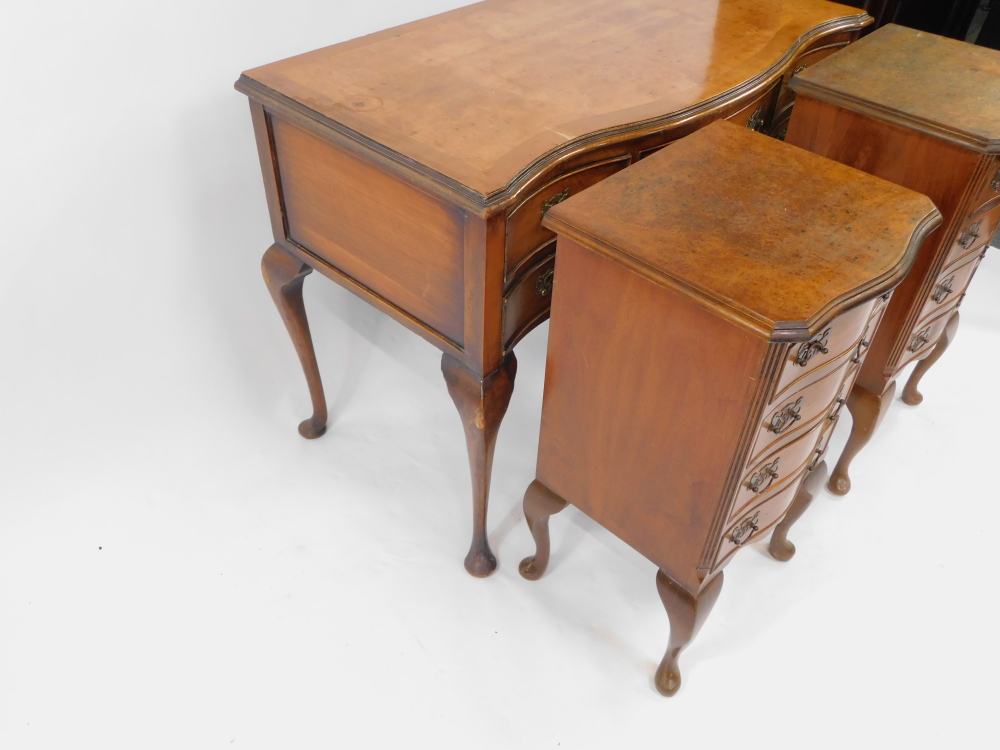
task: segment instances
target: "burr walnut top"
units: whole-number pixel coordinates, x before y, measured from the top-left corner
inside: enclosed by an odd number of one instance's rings
[[[822,34],[861,29],[871,18],[854,8],[816,0],[488,0],[466,7],[246,71],[236,86],[242,90],[277,94],[309,109],[317,119],[348,129],[485,197],[501,192],[539,160],[584,138],[605,136],[619,129],[677,114],[677,119],[724,104],[733,96],[778,75],[797,50]]]
[[[716,122],[550,209],[543,223],[553,230],[636,269],[653,280],[681,291],[702,305],[775,340],[803,341],[839,312],[896,285],[906,273],[924,236],[940,223],[940,214],[928,197],[727,122]]]
[[[792,88],[800,93],[931,134],[989,153],[1000,152],[1000,52],[896,25],[887,25],[838,53],[815,64],[793,78]]]

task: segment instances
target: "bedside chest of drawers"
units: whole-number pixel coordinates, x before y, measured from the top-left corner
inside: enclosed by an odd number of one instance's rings
[[[943,225],[923,245],[911,272],[893,296],[882,325],[847,402],[855,425],[831,478],[830,489],[839,495],[850,491],[849,465],[877,428],[895,392],[897,375],[910,363],[918,362],[903,390],[902,400],[910,405],[920,404],[919,381],[952,341],[959,321],[958,307],[1000,221],[1000,52],[890,24],[870,34],[842,56],[825,60],[792,79],[797,101],[785,141],[928,195],[943,213]]]
[[[903,279],[923,237],[939,223],[939,213],[924,196],[727,123],[715,123],[551,210],[544,221],[559,237],[536,479],[525,493],[524,512],[538,550],[520,564],[523,577],[538,579],[549,561],[548,517],[570,502],[639,551],[660,569],[655,580],[671,624],[670,646],[656,674],[657,690],[669,696],[679,688],[678,654],[694,636],[720,591],[724,567],[739,550],[800,513],[824,472],[823,451],[893,289]],[[787,560],[792,551],[781,528],[771,546],[776,557]]]
[[[554,235],[540,223],[549,208],[713,120],[728,119],[757,131],[784,126],[793,97],[786,84],[793,72],[846,46],[871,19],[855,9],[819,0],[754,0],[693,3],[676,0],[488,0],[443,14],[247,71],[235,86],[249,97],[274,239],[263,260],[264,277],[297,349],[311,393],[314,414],[298,427],[303,437],[316,438],[326,429],[327,408],[302,299],[303,278],[314,269],[353,292],[442,350],[442,371],[466,432],[473,491],[473,539],[465,564],[471,575],[488,576],[497,565],[485,532],[493,446],[512,391],[516,369],[513,346],[548,315],[555,248]]]

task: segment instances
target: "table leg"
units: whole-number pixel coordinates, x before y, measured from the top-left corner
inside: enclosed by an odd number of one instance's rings
[[[845,495],[851,490],[851,483],[848,473],[850,464],[856,455],[869,441],[881,422],[895,394],[896,384],[893,380],[881,395],[876,394],[855,384],[848,397],[846,404],[852,416],[853,422],[852,429],[844,449],[838,461],[828,484],[830,491],[838,495]]]
[[[801,483],[785,515],[772,534],[769,546],[769,552],[774,559],[781,561],[789,561],[794,555],[796,550],[794,544],[787,539],[788,532],[791,527],[806,511],[826,480],[827,476],[827,468],[825,460],[811,470]]]
[[[929,355],[918,362],[905,385],[900,400],[909,405],[917,405],[922,402],[923,396],[917,389],[921,380],[926,373],[942,356],[954,338],[960,319],[959,312],[957,309],[948,320],[944,330],[935,346]]]
[[[485,376],[477,374],[446,353],[442,358],[442,371],[450,394],[462,420],[466,436],[472,480],[473,500],[473,536],[471,546],[464,564],[470,574],[477,577],[486,577],[496,569],[497,561],[489,546],[486,530],[487,507],[493,456],[497,434],[511,397],[516,373],[516,358],[510,352],[497,370]]]
[[[298,426],[299,434],[308,439],[318,438],[326,432],[327,408],[324,393],[302,297],[302,287],[304,279],[312,270],[309,266],[289,255],[275,245],[267,250],[262,259],[262,271],[265,283],[292,339],[305,374],[313,406],[313,415]]]
[[[535,555],[524,558],[519,565],[519,572],[526,580],[536,580],[543,575],[548,565],[550,552],[550,540],[548,522],[550,516],[564,509],[568,503],[539,482],[535,480],[529,486],[524,496],[523,505],[525,517],[536,546]]]
[[[681,683],[678,661],[681,651],[689,645],[704,623],[718,598],[723,582],[723,573],[720,572],[695,596],[675,582],[660,569],[656,577],[657,590],[670,621],[670,637],[667,650],[655,674],[655,685],[658,692],[669,697],[676,693]]]

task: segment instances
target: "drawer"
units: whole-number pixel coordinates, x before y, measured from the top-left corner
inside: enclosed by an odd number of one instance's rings
[[[848,44],[847,40],[839,42],[825,45],[801,55],[794,63],[794,67],[787,76],[778,99],[775,118],[776,122],[780,116],[787,120],[790,113],[790,106],[796,95],[787,87],[787,83],[793,76],[838,51]]]
[[[505,247],[505,282],[521,274],[521,265],[555,237],[554,233],[541,226],[542,218],[549,208],[628,166],[630,159],[628,154],[587,165],[554,179],[531,194],[513,209],[507,217]]]
[[[1000,204],[1000,161],[995,160],[988,172],[989,176],[989,180],[985,185],[974,203],[975,207],[974,215],[980,213],[985,209],[990,210]]]
[[[871,317],[876,311],[876,305],[881,305],[881,298],[876,298],[852,309],[837,317],[807,342],[790,345],[785,363],[779,376],[774,401],[785,400],[788,395],[827,375],[852,356],[862,340],[862,336]]]
[[[713,567],[713,571],[726,564],[733,555],[742,547],[766,535],[781,519],[794,498],[801,482],[801,474],[788,486],[768,499],[748,508],[728,525],[723,534]]]
[[[726,119],[735,124],[744,126],[756,132],[765,131],[771,114],[772,89]]]
[[[761,454],[780,442],[789,442],[788,438],[796,435],[802,430],[807,430],[826,418],[839,394],[851,363],[850,359],[842,361],[840,366],[826,376],[789,395],[765,408],[762,424],[751,452],[750,462],[754,463]]]
[[[920,320],[924,320],[942,307],[952,303],[963,295],[986,252],[986,248],[979,248],[976,254],[972,254],[960,260],[958,264],[952,265],[939,275],[934,286],[930,292],[920,315]]]
[[[503,299],[503,329],[504,351],[508,351],[525,335],[547,317],[550,306],[554,279],[555,242],[551,242],[551,252],[528,270]]]
[[[955,264],[959,261],[975,253],[988,244],[996,230],[998,222],[1000,222],[1000,205],[985,213],[968,220],[959,233],[947,255],[943,267],[947,268]]]
[[[926,356],[933,348],[944,329],[951,314],[958,306],[960,298],[952,301],[934,315],[921,321],[915,326],[908,339],[898,365],[897,369],[914,360]]]
[[[796,440],[765,453],[763,457],[748,464],[750,468],[745,471],[737,490],[730,514],[730,519],[745,514],[746,510],[771,495],[780,492],[789,482],[793,481],[809,462],[820,435],[822,425],[817,423]]]

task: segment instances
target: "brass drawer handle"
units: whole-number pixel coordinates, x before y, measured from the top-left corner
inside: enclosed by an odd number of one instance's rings
[[[990,188],[994,191],[1000,193],[1000,170],[999,168],[990,184]]]
[[[980,236],[979,231],[983,221],[981,220],[966,228],[958,242],[959,245],[964,249],[968,249]]]
[[[770,464],[765,465],[757,472],[752,475],[747,486],[754,494],[759,494],[767,490],[778,476],[777,470],[780,462],[780,456]]]
[[[571,193],[571,189],[568,187],[562,191],[557,193],[550,198],[544,201],[541,205],[541,216],[544,217],[549,210],[554,206],[564,201],[570,197]]]
[[[554,277],[554,269],[549,269],[538,277],[535,287],[536,294],[541,297],[546,297],[550,295],[553,289]]]
[[[851,360],[852,364],[857,364],[861,362],[866,350],[870,347],[872,340],[871,338],[865,339],[865,337],[868,333],[868,329],[866,328],[865,332],[862,336],[862,338],[858,345],[855,353]]]
[[[753,534],[759,530],[758,524],[760,512],[758,511],[751,517],[746,519],[737,527],[733,531],[730,538],[733,543],[738,546],[742,546]]]
[[[909,349],[912,352],[917,352],[928,343],[930,327],[928,326],[916,334],[910,342]]]
[[[792,74],[793,76],[805,70],[808,66],[809,65],[801,65],[794,70]]]
[[[838,398],[835,403],[835,405],[830,414],[828,419],[834,422],[838,420],[840,411],[846,402],[846,398]]]
[[[801,344],[798,350],[794,364],[800,366],[805,367],[816,353],[828,354],[827,344],[832,329],[828,328],[826,330]]]
[[[760,132],[764,129],[765,119],[764,113],[765,111],[765,104],[761,104],[748,119],[746,123],[746,128],[754,132]]]
[[[803,398],[799,397],[794,403],[789,403],[774,413],[768,426],[767,430],[779,435],[790,426],[801,419],[800,412]]]
[[[943,282],[938,284],[932,296],[932,300],[936,303],[941,304],[953,291],[953,284],[956,276],[952,276]]]

